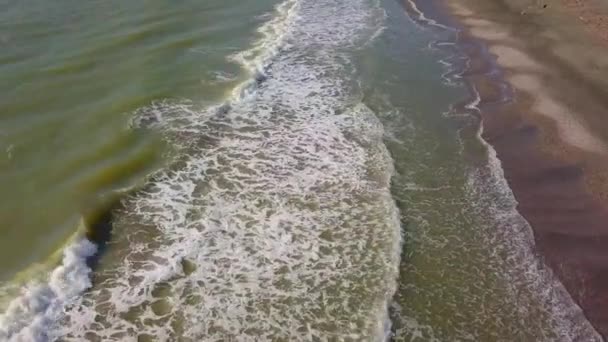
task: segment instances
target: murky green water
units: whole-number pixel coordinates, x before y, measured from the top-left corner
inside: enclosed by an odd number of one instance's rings
[[[457,78],[447,76],[461,56],[453,49],[430,44],[453,34],[410,19],[402,3],[391,0],[184,1],[30,2],[0,2],[0,73],[5,81],[0,86],[0,181],[5,197],[1,204],[0,274],[4,315],[0,316],[0,340],[147,341],[368,341],[392,338],[397,341],[564,341],[589,337],[586,322],[533,254],[529,227],[516,211],[514,201],[490,148],[477,138],[479,125],[473,110],[457,111],[451,105],[471,95]],[[112,235],[91,264],[96,246],[74,234],[83,215],[104,207],[111,193],[135,186],[111,213]],[[25,281],[36,278],[41,282],[23,287]]]
[[[0,241],[0,279],[5,279],[32,263],[41,262],[59,247],[75,230],[78,217],[91,207],[95,207],[98,196],[108,191],[131,186],[159,164],[164,149],[157,133],[135,131],[128,126],[134,112],[156,100],[186,98],[196,101],[218,101],[245,75],[239,66],[226,60],[226,55],[245,47],[262,21],[255,17],[271,7],[272,1],[258,1],[255,6],[238,6],[238,2],[187,1],[173,4],[162,1],[133,1],[129,2],[63,1],[50,3],[45,1],[3,1],[0,17],[1,32],[0,67],[3,81],[0,85],[0,166],[0,185],[6,197],[0,204],[3,237]],[[244,20],[229,20],[236,17]]]

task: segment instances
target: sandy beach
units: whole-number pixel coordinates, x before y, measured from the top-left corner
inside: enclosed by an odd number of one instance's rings
[[[437,2],[435,10],[451,24],[463,28],[458,39],[461,46],[471,59],[471,67],[464,76],[481,95],[480,107],[484,130],[483,138],[495,148],[502,163],[506,177],[519,203],[518,210],[530,223],[533,228],[539,256],[549,265],[589,320],[605,339],[608,335],[608,246],[608,119],[608,58],[608,4],[597,1],[569,0],[549,2],[527,0],[505,1],[460,0]],[[481,48],[474,42],[481,42]]]

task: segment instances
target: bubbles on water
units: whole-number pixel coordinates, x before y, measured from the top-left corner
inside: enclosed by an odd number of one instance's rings
[[[278,7],[276,16],[260,29],[261,39],[253,49],[232,56],[252,72],[255,91],[243,96],[242,86],[225,105],[201,107],[177,101],[156,103],[138,113],[134,126],[161,128],[182,153],[174,165],[155,175],[145,188],[125,203],[126,211],[117,219],[115,240],[125,248],[110,248],[107,259],[114,261],[100,267],[99,284],[70,309],[62,327],[55,332],[65,340],[96,339],[106,341],[150,338],[216,341],[235,339],[245,341],[272,340],[382,340],[386,334],[387,306],[394,291],[399,260],[400,238],[398,215],[389,191],[392,161],[382,142],[384,129],[372,111],[361,102],[348,50],[369,39],[377,10],[366,1],[319,1],[309,2],[287,1]]]

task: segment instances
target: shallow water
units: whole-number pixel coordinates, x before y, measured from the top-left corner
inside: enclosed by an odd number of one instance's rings
[[[573,319],[578,312],[534,254],[529,226],[515,211],[516,205],[491,148],[481,141],[474,105],[461,112],[452,105],[469,96],[466,86],[451,72],[464,62],[457,50],[432,43],[450,38],[453,32],[410,19],[401,3],[390,0],[287,0],[242,3],[235,1],[130,2],[101,5],[91,2],[64,2],[60,8],[43,3],[7,3],[1,22],[6,28],[1,72],[14,82],[2,92],[3,145],[7,150],[0,181],[19,195],[1,203],[6,230],[16,237],[4,240],[2,264],[4,313],[0,318],[0,340],[131,341],[383,340],[412,341],[477,340],[566,341],[585,334],[586,325]],[[76,234],[81,216],[103,206],[110,192],[132,187],[111,214],[112,234],[93,264],[89,260],[100,249]],[[64,244],[64,255],[47,256]]]

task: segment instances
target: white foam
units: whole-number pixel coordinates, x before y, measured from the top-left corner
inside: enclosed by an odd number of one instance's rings
[[[281,48],[286,48],[284,39],[288,36],[296,19],[299,3],[297,0],[285,0],[276,6],[275,15],[258,29],[258,33],[262,37],[256,41],[251,48],[246,50],[235,53],[229,56],[229,59],[242,65],[252,78],[235,88],[232,94],[232,101],[238,101],[242,100],[253,93],[259,79],[267,77],[266,70],[270,61],[279,53]]]
[[[229,82],[233,81],[237,79],[237,76],[231,73],[230,73],[223,71],[216,71],[212,73],[211,77],[214,83],[222,83]]]
[[[348,52],[366,42],[377,32],[378,10],[366,0],[287,1],[277,8],[276,17],[260,29],[261,37],[252,50],[232,56],[256,75],[263,75],[251,92],[239,88],[225,106],[197,109],[191,104],[159,103],[144,112],[138,123],[151,123],[161,127],[182,151],[179,164],[154,176],[147,189],[126,202],[127,214],[117,219],[117,240],[130,241],[128,252],[110,249],[108,258],[121,261],[102,271],[108,278],[82,298],[66,316],[66,325],[53,332],[64,340],[78,341],[92,333],[105,341],[134,340],[145,335],[167,340],[183,337],[196,341],[245,341],[276,340],[307,341],[317,339],[384,340],[387,327],[387,307],[395,290],[400,248],[399,216],[389,191],[393,163],[382,141],[384,129],[372,111],[361,102]]]
[[[376,12],[376,14],[372,16],[375,19],[370,26],[370,28],[373,32],[365,43],[361,45],[361,48],[366,48],[372,43],[378,39],[385,31],[387,27],[386,28],[386,23],[388,18],[388,14],[381,4],[381,0],[376,0],[373,7]]]
[[[93,256],[97,249],[94,244],[85,239],[81,239],[67,247],[64,251],[62,265],[56,268],[49,276],[47,283],[33,283],[22,290],[22,294],[12,301],[4,313],[0,317],[0,340],[5,341],[24,342],[49,341],[48,328],[58,320],[66,307],[77,297],[92,285],[89,276],[91,271],[86,263],[87,258]]]
[[[415,1],[413,0],[407,0],[407,2],[412,10],[416,14],[417,18],[416,17],[417,20],[422,22],[426,25],[439,28],[442,29],[451,31],[455,31],[457,30],[453,28],[442,24],[433,19],[427,17],[418,7]]]
[[[394,316],[399,317],[401,326],[403,327],[395,329],[394,334],[397,339],[395,340],[405,340],[408,338],[415,341],[419,340],[431,342],[440,342],[441,340],[435,336],[434,331],[432,326],[420,323],[415,318],[403,313],[401,308],[398,303],[393,303]]]

